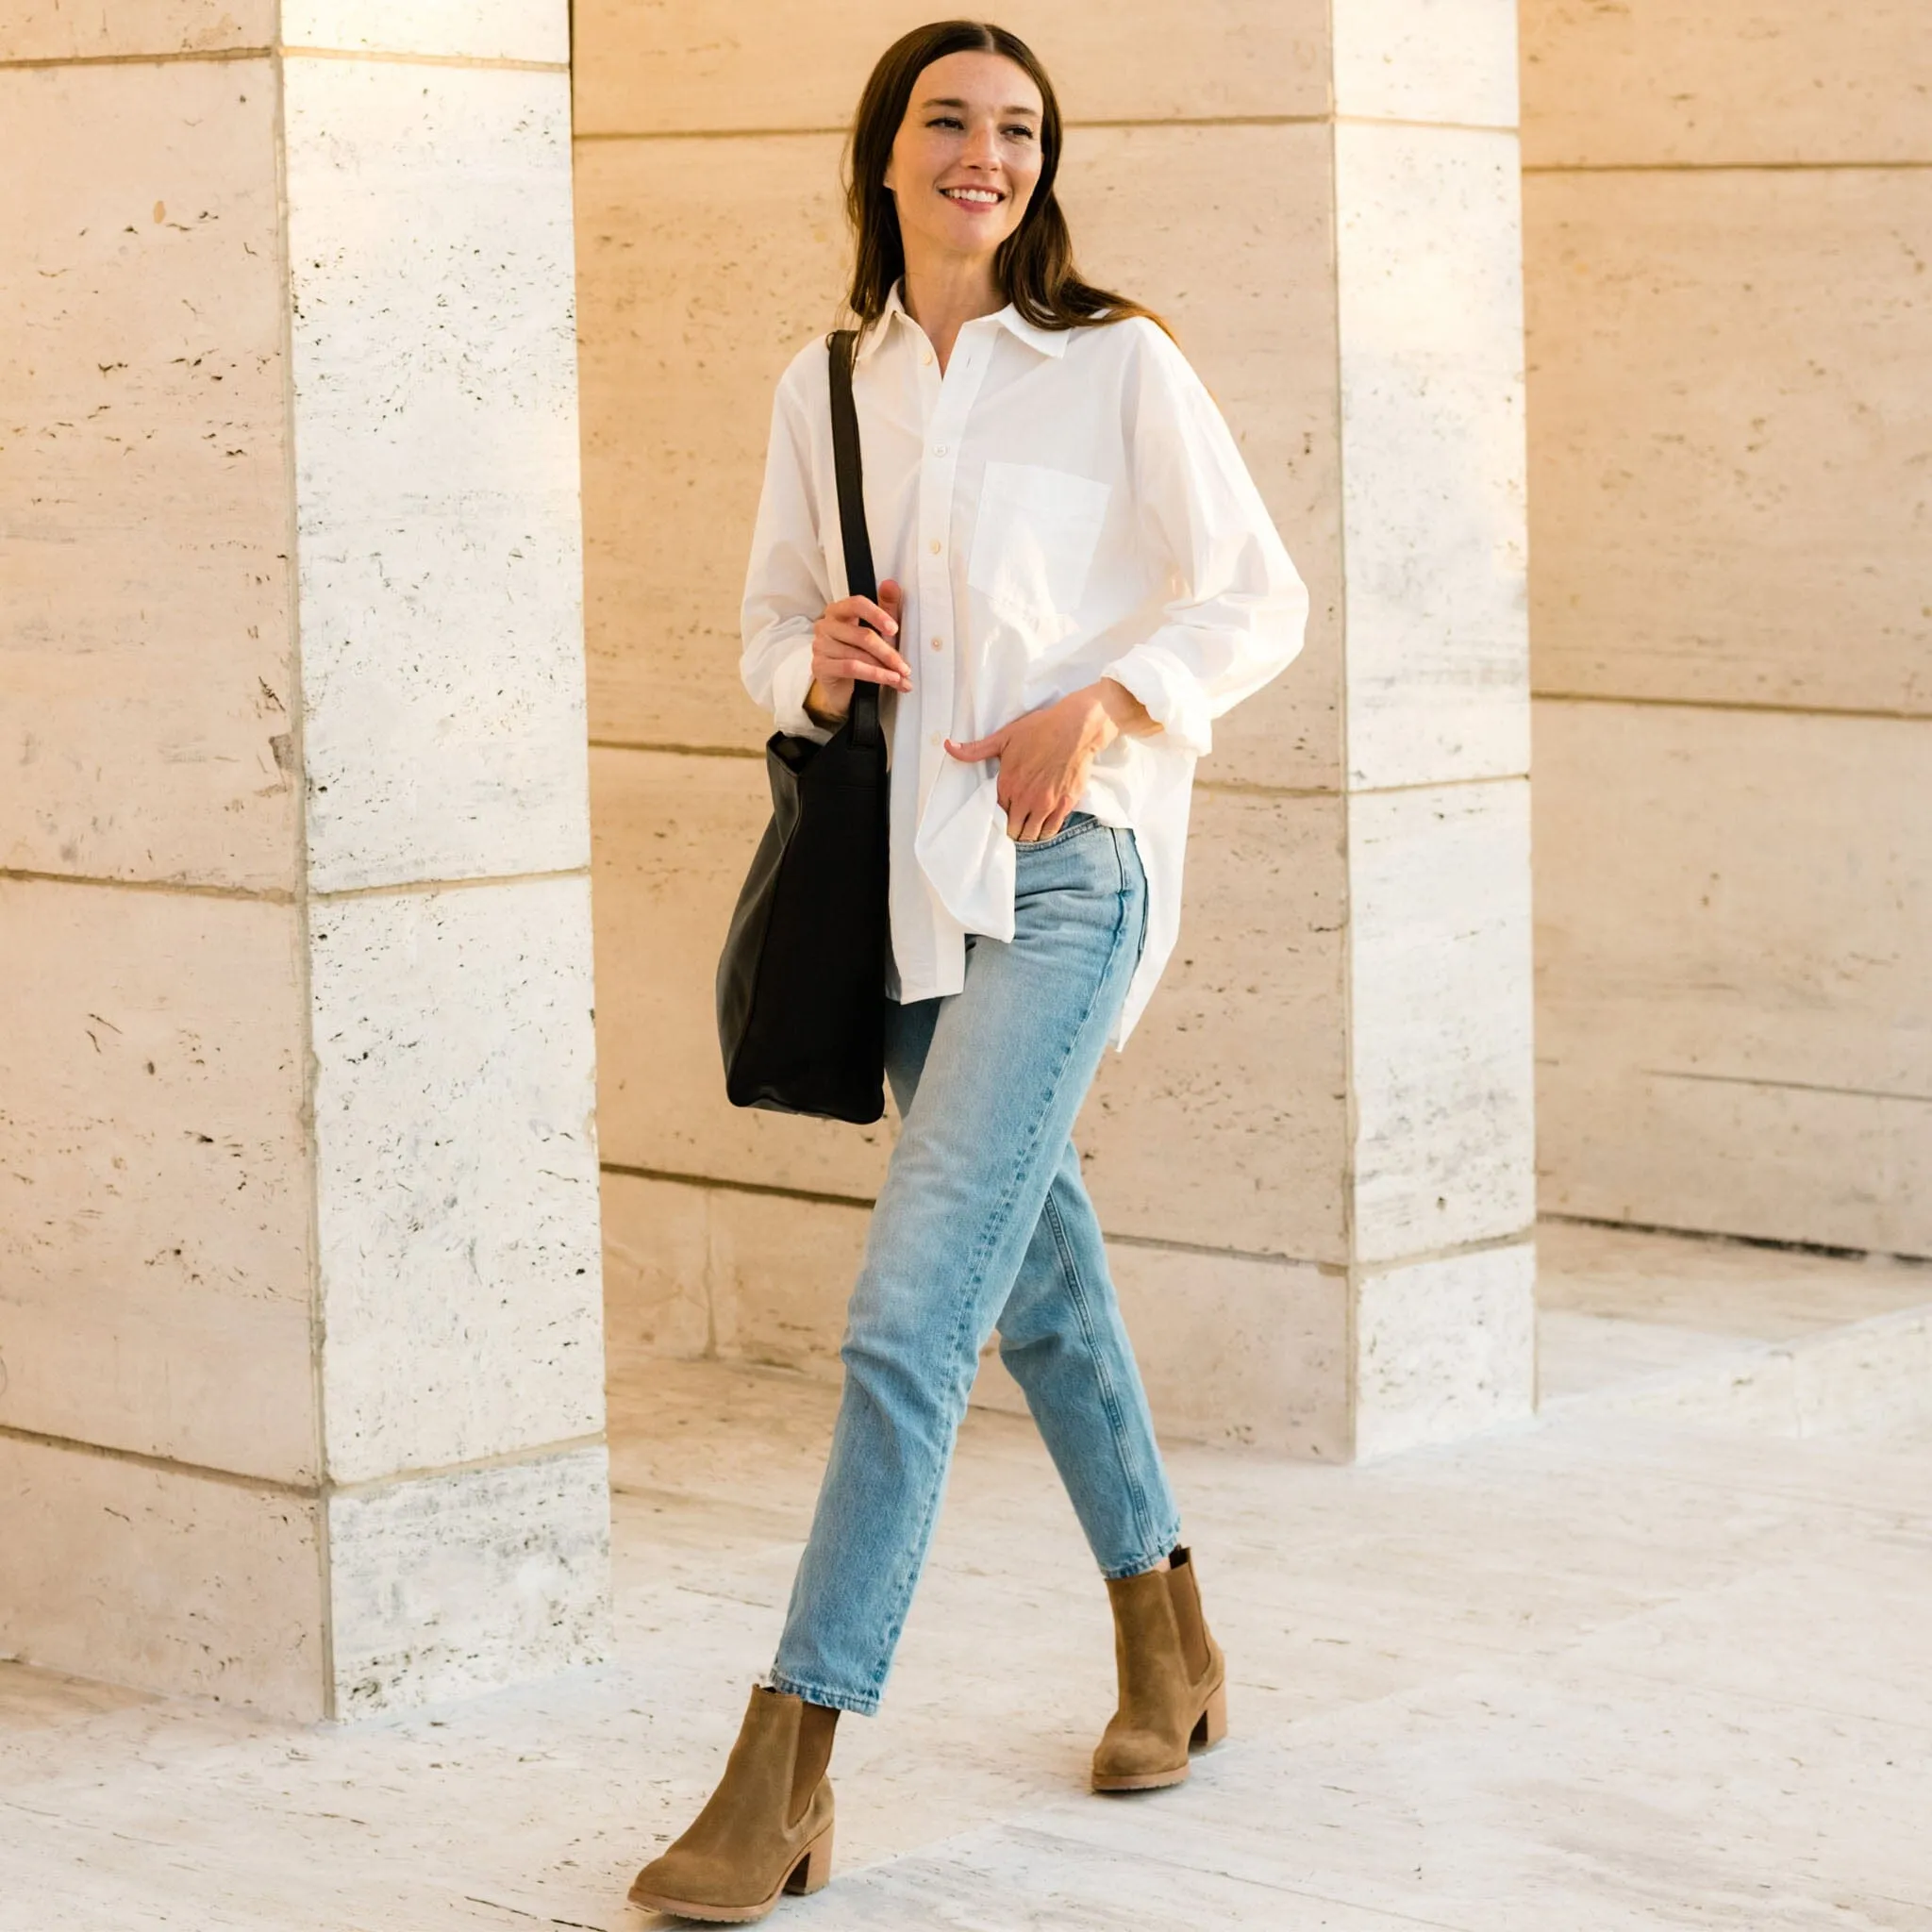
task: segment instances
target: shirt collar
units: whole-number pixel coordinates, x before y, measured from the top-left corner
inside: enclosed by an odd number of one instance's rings
[[[1064,355],[1070,332],[1044,328],[1026,321],[1010,303],[989,319],[1040,353],[1057,358]],[[902,320],[907,326],[917,328],[902,301],[900,283],[895,282],[877,323],[864,331],[858,345],[855,359],[860,362],[868,359]]]

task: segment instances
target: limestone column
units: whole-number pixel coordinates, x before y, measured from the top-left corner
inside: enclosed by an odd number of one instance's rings
[[[591,1040],[566,8],[563,0],[380,8],[352,0],[68,9],[0,6],[0,140],[11,190],[0,221],[0,969],[9,1017],[0,1043],[0,1656],[306,1717],[370,1712],[541,1673],[600,1654],[608,1599]]]
[[[1510,0],[1247,0],[1205,10],[1021,0],[1002,14],[1055,73],[1070,125],[1063,190],[1086,269],[1160,308],[1221,403],[1315,599],[1307,653],[1279,682],[1224,721],[1199,779],[1180,952],[1126,1055],[1106,1064],[1078,1132],[1159,1420],[1169,1430],[1342,1459],[1454,1437],[1527,1413],[1533,1401],[1533,1181],[1523,368],[1514,8]],[[840,136],[871,58],[924,10],[893,0],[740,29],[743,9],[707,0],[672,13],[586,0],[576,23],[590,550],[608,1274],[613,1343],[835,1368],[841,1309],[890,1139],[727,1108],[708,1024],[708,970],[764,807],[756,753],[761,726],[736,689],[730,604],[703,593],[741,574],[773,381],[799,340],[835,316],[841,244],[835,187]],[[1017,1401],[989,1371],[981,1399]]]

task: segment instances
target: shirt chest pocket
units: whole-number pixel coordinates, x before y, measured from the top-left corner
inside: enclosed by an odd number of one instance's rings
[[[1034,624],[1065,628],[1081,601],[1101,534],[1111,491],[1108,485],[1066,472],[1041,466],[991,462],[986,464],[968,568],[968,584],[1002,612]]]

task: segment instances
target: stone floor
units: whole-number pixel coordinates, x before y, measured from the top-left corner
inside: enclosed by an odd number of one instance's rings
[[[1212,1617],[1231,1657],[1233,1737],[1177,1791],[1106,1801],[1084,1793],[1081,1773],[1111,1688],[1106,1606],[1038,1441],[1024,1421],[975,1412],[885,1713],[841,1735],[839,1877],[825,1894],[784,1907],[774,1925],[834,1928],[1212,1928],[1580,1932],[1635,1927],[1932,1928],[1932,1434],[1923,1422],[1803,1439],[1603,1412],[1574,1400],[1531,1427],[1349,1470],[1184,1445],[1173,1455]],[[620,1902],[633,1867],[686,1821],[722,1758],[754,1673],[768,1656],[830,1424],[832,1391],[775,1371],[640,1361],[613,1365],[618,1641],[609,1665],[539,1688],[352,1728],[299,1728],[0,1667],[0,1932],[439,1932],[452,1927],[650,1927]],[[1562,1313],[1749,1341],[1836,1295],[1840,1320],[1892,1316],[1800,1269],[1737,1256],[1740,1307],[1688,1292],[1653,1256],[1617,1291],[1618,1256],[1582,1236],[1551,1258]],[[1615,1381],[1574,1330],[1572,1396]]]

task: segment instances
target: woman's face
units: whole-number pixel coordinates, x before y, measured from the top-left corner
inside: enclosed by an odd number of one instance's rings
[[[918,75],[883,180],[893,193],[908,260],[924,249],[953,257],[988,258],[1018,228],[1041,172],[1041,97],[1024,69],[1001,55],[960,51],[935,61]]]

